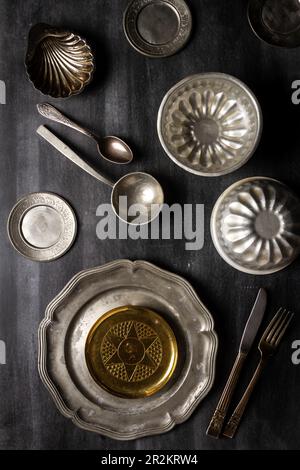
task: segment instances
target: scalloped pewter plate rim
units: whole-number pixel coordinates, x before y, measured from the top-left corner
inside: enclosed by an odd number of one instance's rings
[[[270,181],[280,185],[285,188],[291,193],[294,194],[287,185],[276,179],[271,177],[257,176],[252,177],[248,177],[237,181],[225,189],[218,198],[215,203],[211,214],[210,223],[210,231],[213,243],[215,248],[222,259],[228,264],[239,271],[247,274],[256,275],[264,275],[273,274],[282,270],[288,267],[297,258],[297,254],[289,260],[286,264],[281,266],[263,270],[257,270],[249,268],[245,268],[231,259],[224,251],[220,245],[219,240],[216,234],[216,229],[215,225],[217,213],[221,204],[228,194],[237,187],[245,183],[259,180]]]
[[[263,117],[260,104],[253,92],[243,81],[229,74],[218,72],[208,72],[206,73],[200,73],[191,75],[178,82],[169,89],[165,95],[160,105],[157,118],[157,131],[161,145],[168,156],[174,163],[186,171],[199,176],[212,177],[216,177],[229,174],[237,170],[246,164],[254,154],[259,144],[261,138],[263,127]],[[165,105],[172,94],[186,82],[198,79],[208,79],[213,78],[226,79],[244,90],[252,102],[256,112],[257,124],[258,129],[255,142],[251,151],[244,159],[232,167],[228,169],[216,172],[207,172],[199,170],[196,170],[181,162],[168,148],[162,133],[162,116]]]
[[[187,420],[198,405],[210,391],[214,383],[216,364],[216,357],[218,346],[218,338],[214,328],[214,322],[212,316],[200,300],[192,286],[182,277],[157,267],[151,263],[140,260],[135,261],[125,260],[116,260],[102,266],[84,270],[78,273],[71,279],[60,293],[51,301],[46,310],[46,314],[39,327],[38,334],[38,341],[39,345],[38,356],[38,369],[41,380],[50,393],[54,401],[56,406],[64,416],[72,420],[72,422],[82,429],[98,433],[108,437],[120,440],[128,440],[135,439],[147,436],[160,434],[171,430],[174,426]],[[144,269],[153,276],[159,275],[166,280],[173,281],[182,288],[184,288],[193,301],[199,305],[199,315],[201,310],[207,327],[204,331],[209,334],[210,344],[210,352],[208,358],[209,371],[207,383],[199,395],[194,397],[194,401],[189,406],[185,414],[172,416],[172,412],[168,412],[161,419],[162,424],[161,427],[144,428],[138,432],[134,429],[125,433],[119,432],[113,428],[102,427],[99,423],[89,423],[79,416],[80,407],[76,410],[69,408],[48,372],[47,367],[47,342],[46,338],[48,329],[53,323],[53,317],[57,308],[60,304],[73,290],[83,279],[94,274],[98,274],[116,270],[123,267],[133,273],[139,269]],[[168,420],[166,424],[164,419],[167,416]],[[185,400],[191,399],[188,395]]]

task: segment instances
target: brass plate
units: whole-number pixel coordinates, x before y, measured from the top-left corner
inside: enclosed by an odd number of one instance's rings
[[[141,307],[123,306],[112,310],[100,317],[90,331],[86,343],[86,359],[89,370],[95,381],[101,386],[116,395],[128,398],[140,398],[153,395],[165,385],[172,375],[176,367],[178,352],[176,339],[172,330],[166,321],[159,315],[152,310]]]

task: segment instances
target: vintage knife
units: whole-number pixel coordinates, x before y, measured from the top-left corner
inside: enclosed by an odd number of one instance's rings
[[[207,430],[206,434],[217,439],[221,433],[223,425],[233,393],[237,384],[240,373],[246,358],[254,341],[262,321],[266,307],[267,299],[267,295],[265,290],[262,287],[259,291],[251,312],[246,324],[239,347],[239,351],[229,377],[217,406]]]

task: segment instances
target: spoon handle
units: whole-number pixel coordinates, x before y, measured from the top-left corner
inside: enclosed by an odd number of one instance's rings
[[[105,177],[95,170],[87,163],[72,150],[62,141],[58,138],[49,130],[44,126],[38,126],[37,133],[42,137],[62,154],[86,172],[95,178],[108,186],[113,187],[114,183],[110,180]]]
[[[95,139],[95,136],[90,131],[75,123],[75,122],[68,118],[53,106],[48,103],[43,103],[41,104],[37,104],[37,108],[39,113],[43,116],[50,120],[57,122],[78,131],[79,132],[85,135],[94,139]]]

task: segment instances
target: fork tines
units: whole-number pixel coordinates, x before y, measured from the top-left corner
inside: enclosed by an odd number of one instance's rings
[[[279,344],[294,315],[294,313],[287,310],[281,307],[277,312],[266,329],[262,337],[261,341],[265,341],[275,347],[277,347]]]

